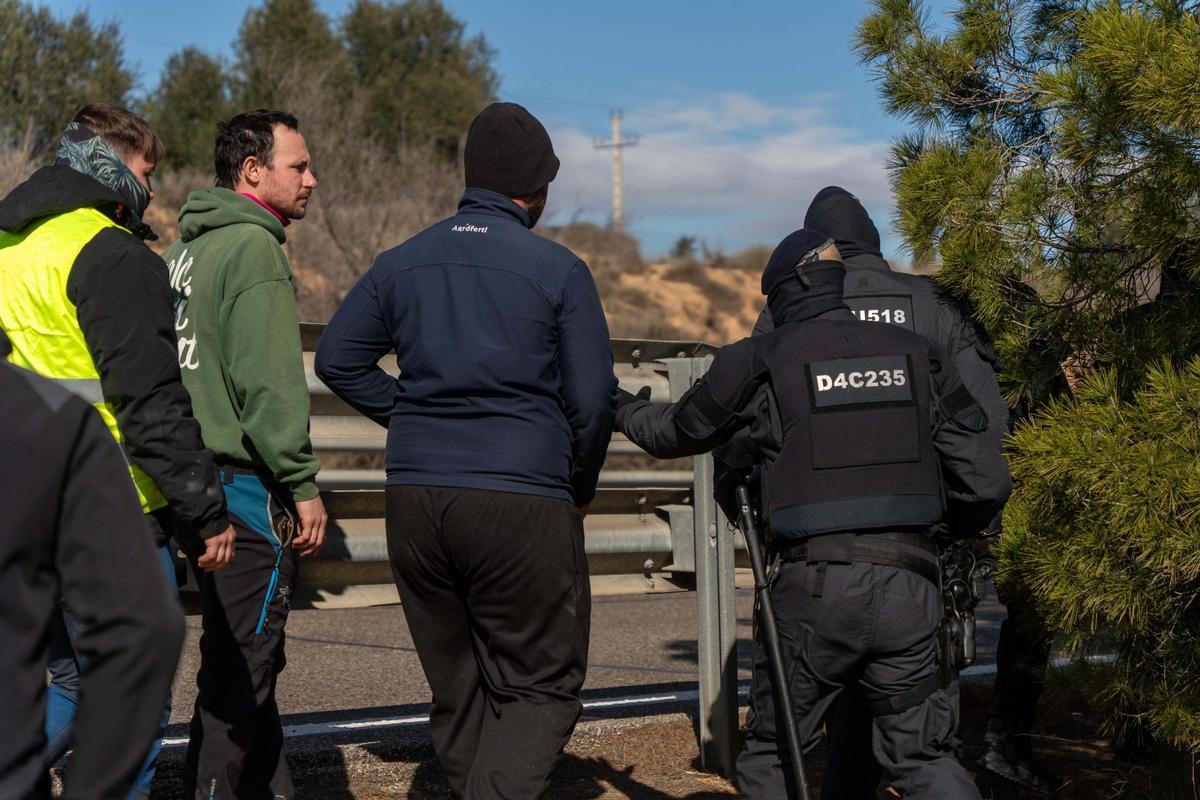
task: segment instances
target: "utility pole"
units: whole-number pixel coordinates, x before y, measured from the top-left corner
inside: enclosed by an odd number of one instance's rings
[[[623,141],[620,130],[622,115],[621,109],[614,109],[611,113],[612,137],[610,141],[603,141],[598,138],[594,139],[594,147],[598,149],[611,149],[613,157],[613,196],[612,229],[618,231],[623,229],[622,163],[622,149],[637,144],[637,136]]]

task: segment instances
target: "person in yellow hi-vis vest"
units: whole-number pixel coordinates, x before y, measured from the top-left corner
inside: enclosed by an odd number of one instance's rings
[[[166,541],[170,536],[206,570],[220,569],[232,558],[235,538],[212,453],[204,447],[188,396],[180,377],[167,265],[143,243],[154,236],[141,218],[153,195],[150,178],[163,152],[163,143],[143,119],[115,105],[91,104],[79,109],[60,140],[54,164],[40,169],[0,202],[0,324],[12,342],[11,362],[50,379],[93,404],[124,451],[133,485],[172,586],[175,574]],[[78,662],[71,642],[80,630],[79,615],[64,605],[52,631],[50,689],[46,723],[48,764],[67,750],[78,691],[78,674],[89,666]],[[131,796],[148,796],[160,742],[156,739]],[[145,575],[146,580],[163,580],[163,575]],[[169,718],[169,701],[161,725]]]

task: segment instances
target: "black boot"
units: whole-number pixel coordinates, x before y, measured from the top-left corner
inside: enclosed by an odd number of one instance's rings
[[[1034,757],[1028,735],[1011,734],[1003,725],[996,725],[994,720],[989,723],[980,757],[976,761],[976,766],[1031,790],[1045,794],[1052,794],[1060,789],[1064,783],[1058,777],[1041,766]]]

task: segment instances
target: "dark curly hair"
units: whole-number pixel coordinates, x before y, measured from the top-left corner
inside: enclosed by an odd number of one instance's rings
[[[273,155],[274,139],[273,130],[276,125],[281,125],[293,131],[298,131],[299,127],[296,117],[286,112],[274,110],[259,109],[239,114],[217,124],[214,152],[214,166],[217,186],[232,189],[238,182],[242,166],[246,158],[253,156],[263,165],[270,165]]]

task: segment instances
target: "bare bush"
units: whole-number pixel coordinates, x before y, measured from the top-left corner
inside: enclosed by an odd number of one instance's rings
[[[363,96],[341,97],[322,76],[304,72],[285,77],[280,87],[287,108],[299,118],[319,181],[305,221],[289,229],[288,249],[295,273],[301,317],[307,320],[326,321],[345,295],[381,251],[397,245],[429,225],[453,213],[462,188],[461,170],[427,146],[409,146],[391,152],[365,135]]]
[[[319,180],[304,220],[288,228],[287,253],[294,273],[300,316],[305,321],[326,321],[379,252],[394,246],[453,212],[463,184],[460,170],[428,147],[409,147],[396,152],[387,151],[363,133],[361,98],[338,97],[321,75],[291,71],[280,83],[286,109],[298,116]],[[156,184],[156,198],[147,220],[161,238],[155,247],[160,251],[179,236],[176,218],[191,191],[213,185],[212,174],[182,171],[164,174]]]
[[[774,248],[766,245],[752,245],[737,252],[727,258],[725,266],[730,268],[758,274],[762,273]]]
[[[28,128],[25,135],[10,143],[5,143],[0,139],[0,197],[6,196],[18,185],[28,178],[35,170],[38,165],[35,159],[32,130]]]
[[[669,280],[700,285],[706,285],[710,283],[707,273],[707,268],[694,257],[687,256],[678,258],[671,258],[668,262],[669,266],[663,274],[663,277]]]
[[[591,223],[574,222],[564,226],[548,229],[547,236],[574,251],[588,264],[602,294],[609,289],[615,288],[620,275],[630,273],[640,273],[644,266],[637,240],[626,233],[611,230]]]
[[[172,170],[156,178],[154,186],[155,192],[154,204],[176,215],[187,200],[187,196],[193,191],[214,185],[213,173],[188,170]]]

